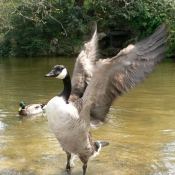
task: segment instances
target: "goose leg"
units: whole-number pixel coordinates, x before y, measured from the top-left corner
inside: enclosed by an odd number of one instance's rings
[[[82,168],[83,168],[83,175],[86,175],[87,164],[84,164]]]
[[[79,157],[83,164],[82,168],[83,170],[83,175],[86,175],[86,171],[87,167],[88,159],[87,155],[82,155],[84,156],[79,156]]]
[[[67,152],[66,151],[67,157],[67,161],[66,170],[70,170],[71,169],[70,165],[71,153]]]

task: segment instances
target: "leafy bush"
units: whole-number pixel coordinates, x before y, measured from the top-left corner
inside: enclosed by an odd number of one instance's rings
[[[174,14],[175,4],[173,1],[165,0],[157,0],[153,1],[147,0],[129,0],[113,1],[105,0],[101,1],[97,0],[88,0],[84,1],[84,6],[78,7],[80,6],[75,5],[73,0],[60,1],[52,0],[54,1],[41,0],[43,1],[32,0],[10,1],[10,0],[0,4],[4,9],[0,12],[0,21],[1,25],[0,30],[0,53],[4,56],[27,56],[46,55],[51,54],[51,42],[55,37],[58,41],[58,49],[61,50],[63,55],[68,54],[73,54],[73,48],[76,46],[81,45],[83,36],[89,33],[90,27],[95,20],[98,24],[98,31],[104,31],[107,33],[114,27],[119,30],[124,30],[131,31],[134,40],[138,41],[153,32],[162,22],[166,22],[169,26],[173,37],[170,38],[171,46],[168,55],[170,56],[174,54],[175,45],[174,38],[175,18]]]

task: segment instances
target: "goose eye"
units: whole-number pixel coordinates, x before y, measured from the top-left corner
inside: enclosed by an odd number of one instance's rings
[[[57,66],[54,66],[53,70],[60,71],[62,71],[64,68],[64,66],[60,65],[62,66],[59,65],[55,65]]]
[[[63,66],[59,66],[59,69],[62,70],[66,67]]]

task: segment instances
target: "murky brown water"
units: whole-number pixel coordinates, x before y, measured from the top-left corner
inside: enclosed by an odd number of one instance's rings
[[[101,150],[100,154],[95,158],[89,162],[88,166],[87,175],[162,175],[175,174],[175,63],[162,63],[150,77],[143,83],[132,90],[114,103],[111,109],[108,120],[97,130],[93,130],[92,133],[95,139],[109,141],[110,145]],[[49,99],[58,94],[62,89],[62,82],[55,79],[44,78],[45,73],[48,73],[55,64],[64,64],[72,72],[75,59],[69,58],[42,58],[22,59],[17,59],[0,59],[0,174],[7,175],[65,175],[69,174],[65,170],[66,156],[60,147],[48,126],[47,117],[44,115],[40,117],[27,117],[23,118],[19,117],[17,112],[19,107],[18,104],[22,100],[28,104],[35,103],[47,103]],[[74,162],[75,166],[72,170],[71,175],[82,175],[82,164],[77,158]]]

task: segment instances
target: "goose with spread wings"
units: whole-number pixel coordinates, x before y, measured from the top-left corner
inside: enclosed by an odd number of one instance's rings
[[[158,30],[150,36],[134,45],[130,45],[124,49],[120,51],[117,55],[110,59],[97,60],[97,45],[98,37],[96,23],[94,26],[94,33],[90,41],[85,44],[76,61],[74,70],[72,80],[66,67],[62,65],[55,65],[51,72],[45,75],[45,77],[55,77],[62,80],[64,85],[63,91],[49,101],[46,108],[46,112],[49,124],[56,138],[67,155],[67,162],[66,169],[70,171],[70,163],[71,153],[77,155],[83,163],[83,175],[85,175],[89,158],[97,153],[101,147],[108,145],[108,142],[102,141],[94,141],[90,132],[90,128],[91,124],[98,127],[100,123],[104,122],[113,101],[145,79],[153,70],[159,61],[163,59],[168,46],[165,42],[169,35],[169,31],[166,25],[162,24]]]

